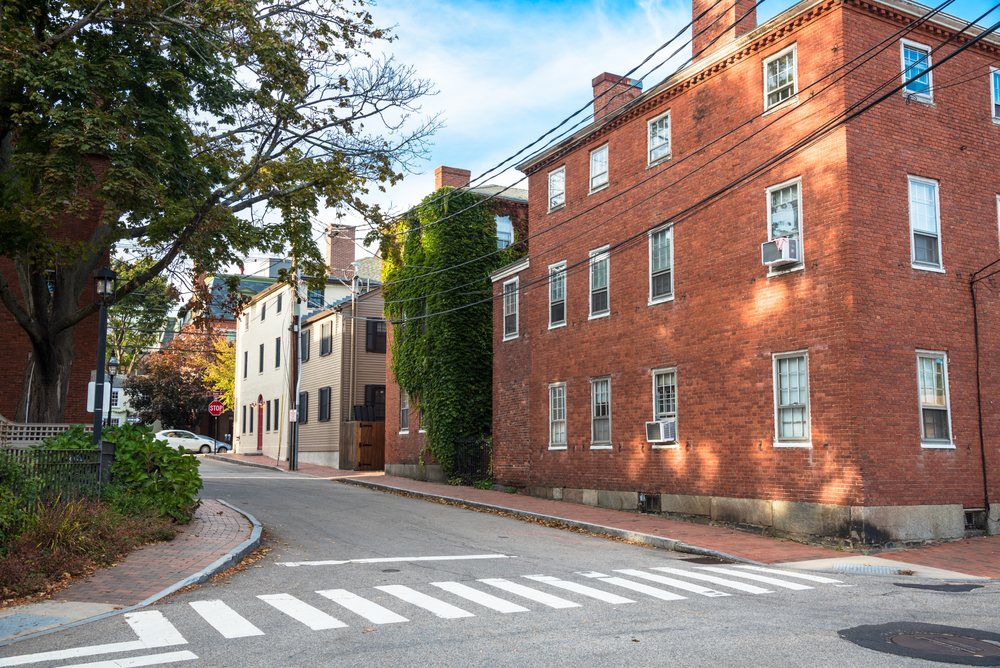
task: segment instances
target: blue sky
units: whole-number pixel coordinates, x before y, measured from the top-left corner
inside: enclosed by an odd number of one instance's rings
[[[691,1],[661,0],[616,1],[571,0],[531,2],[524,0],[380,0],[371,10],[379,25],[394,25],[398,40],[383,49],[402,63],[414,65],[418,76],[432,80],[438,95],[426,98],[422,109],[429,114],[441,112],[446,126],[434,138],[430,158],[421,164],[422,175],[410,176],[386,194],[371,197],[388,209],[397,212],[433,191],[433,170],[440,165],[470,169],[475,177],[507,158],[592,99],[591,79],[604,71],[624,75],[686,25],[691,17]],[[678,45],[685,43],[684,37],[637,72],[648,88],[665,77],[691,54],[687,45],[678,56],[648,75],[649,70]],[[964,20],[972,20],[994,4],[980,0],[956,0],[946,12]],[[758,24],[793,6],[792,0],[766,0],[758,7]],[[511,186],[522,176],[512,168],[488,181]],[[995,23],[1000,11],[989,15]]]

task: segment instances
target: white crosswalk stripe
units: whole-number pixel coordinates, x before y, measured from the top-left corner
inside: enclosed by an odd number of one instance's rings
[[[541,582],[586,596],[614,604],[619,604],[634,603],[634,600],[622,597],[615,594],[596,589],[588,586],[573,582],[566,581],[550,576],[540,575],[524,576],[524,577],[531,580]]]
[[[314,607],[288,594],[257,595],[258,598],[268,603],[277,609],[307,626],[313,630],[323,630],[347,627],[345,623]]]
[[[137,668],[193,660],[199,658],[191,651],[181,651],[129,658],[123,658],[107,661],[93,662],[82,664],[74,664],[60,668]]]
[[[659,599],[668,601],[677,600],[684,600],[686,597],[647,585],[596,572],[581,572],[580,575],[591,578],[595,578],[602,582],[615,585],[652,596]]]
[[[441,589],[498,612],[507,614],[517,612],[528,612],[529,609],[457,582],[435,582],[430,584]]]
[[[329,599],[356,614],[376,624],[383,624],[403,622],[408,622],[409,620],[375,603],[342,589],[317,591],[316,593]]]
[[[264,635],[262,631],[241,616],[220,600],[212,600],[208,601],[196,601],[189,604],[194,610],[221,634],[228,639]]]
[[[712,597],[717,597],[730,596],[730,594],[711,589],[703,586],[674,579],[658,575],[632,569],[618,569],[616,572],[648,580],[705,596]]]
[[[669,567],[653,567],[652,570],[664,572],[692,579],[704,581],[753,594],[758,594],[773,593],[773,591],[753,585],[729,580],[715,576]]]
[[[699,569],[729,575],[731,575],[776,586],[793,590],[805,590],[812,589],[813,587],[793,582],[788,582],[775,578],[723,568],[708,566],[703,566]]]
[[[523,597],[553,608],[560,609],[577,607],[581,607],[580,604],[533,589],[504,579],[496,578],[478,580],[484,583]]]
[[[453,619],[476,616],[474,614],[400,584],[374,587],[379,590],[394,595],[402,600],[422,608],[441,618],[448,619]]]
[[[785,577],[789,577],[826,584],[841,584],[842,581],[826,577],[809,574],[800,573],[770,568],[761,567],[750,565],[737,564],[733,566],[737,568],[775,574]]]

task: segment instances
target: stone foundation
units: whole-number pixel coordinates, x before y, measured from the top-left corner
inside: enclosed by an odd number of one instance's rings
[[[386,464],[385,469],[386,475],[402,477],[430,482],[447,483],[448,480],[439,465],[401,464]]]

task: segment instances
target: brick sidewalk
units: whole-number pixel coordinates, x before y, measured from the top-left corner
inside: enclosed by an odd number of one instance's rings
[[[967,574],[995,579],[1000,579],[1000,536],[986,536],[912,549],[881,553],[880,557],[913,564],[962,572]]]
[[[251,536],[253,526],[240,513],[214,500],[203,500],[193,520],[173,540],[148,546],[131,553],[119,564],[100,571],[59,593],[53,600],[63,601],[112,604],[126,607],[134,605],[199,572],[236,548]]]

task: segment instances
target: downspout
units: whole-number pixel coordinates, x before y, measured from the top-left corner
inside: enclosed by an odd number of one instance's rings
[[[980,280],[974,277],[970,282],[974,322],[974,332],[976,363],[977,397],[978,419],[979,436],[980,440],[982,470],[984,490],[984,505],[987,517],[987,531],[989,526],[990,508],[988,485],[987,465],[985,451],[985,446],[981,390],[980,350],[978,312],[975,285]]]
[[[33,374],[35,363],[34,359],[32,359],[32,363],[26,395],[26,399],[25,410],[23,421],[24,423],[28,423],[28,417],[30,414],[30,410],[31,390],[33,378]]]
[[[351,368],[349,412],[348,418],[353,417],[353,408],[356,397],[356,358],[357,354],[356,335],[357,324],[356,311],[356,306],[359,266],[357,262],[351,262],[354,271],[351,288],[352,294],[352,307],[351,311],[352,325],[351,348]]]

